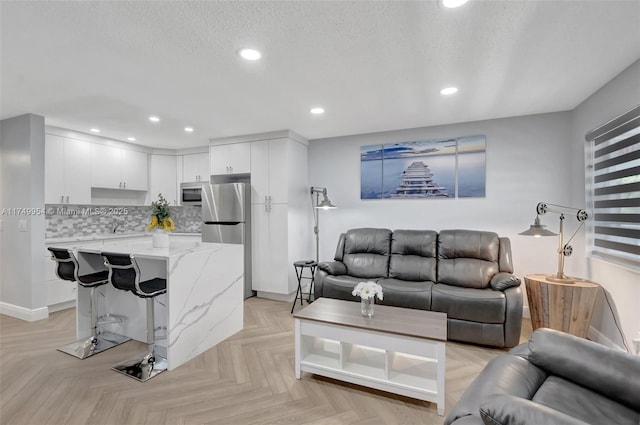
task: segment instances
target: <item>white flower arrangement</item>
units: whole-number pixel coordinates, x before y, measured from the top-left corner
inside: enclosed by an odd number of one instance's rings
[[[361,297],[361,299],[371,299],[376,297],[380,300],[383,300],[383,293],[381,285],[378,284],[372,281],[358,283],[352,292],[352,295]]]

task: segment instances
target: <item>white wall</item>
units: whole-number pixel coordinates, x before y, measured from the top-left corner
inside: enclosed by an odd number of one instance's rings
[[[309,154],[310,185],[327,186],[330,199],[339,209],[321,212],[321,261],[332,259],[339,233],[355,227],[386,227],[392,229],[408,228],[436,230],[458,228],[494,231],[511,239],[516,273],[520,275],[531,273],[553,273],[556,268],[556,238],[534,238],[517,235],[534,222],[536,205],[540,200],[560,204],[570,196],[570,170],[565,165],[570,158],[569,143],[571,135],[570,112],[555,113],[509,118],[326,139],[311,140]],[[405,200],[360,200],[360,167],[359,150],[362,145],[453,137],[475,134],[486,134],[487,156],[486,198]],[[552,217],[543,217],[543,223],[557,229],[558,222]],[[570,273],[573,261],[569,260],[565,268]]]
[[[586,201],[584,188],[585,176],[584,169],[585,133],[640,104],[640,61],[637,61],[615,78],[587,99],[574,110],[572,116],[572,136],[571,141],[572,169],[571,194],[576,205],[585,205]],[[598,299],[591,326],[600,333],[592,336],[607,338],[617,345],[622,345],[622,339],[613,315],[617,312],[619,324],[626,337],[626,346],[633,348],[630,340],[640,336],[640,272],[595,259],[587,258],[579,264],[578,274],[600,283],[613,302],[611,311],[603,295]],[[585,252],[583,237],[574,246],[578,255]]]
[[[47,310],[44,304],[45,296],[42,285],[44,273],[44,214],[25,214],[20,210],[17,215],[12,213],[3,215],[3,230],[0,234],[2,261],[0,288],[0,311],[27,320],[36,320],[47,316]],[[2,199],[0,203],[3,208],[30,208],[35,209],[44,207],[44,117],[29,114],[7,119],[2,121],[0,143],[1,156],[0,181]],[[22,219],[27,223],[27,232],[17,230]]]
[[[557,266],[556,248],[557,237],[536,239],[517,234],[534,222],[536,202],[542,201],[579,208],[585,207],[584,134],[601,123],[630,108],[640,97],[640,67],[637,63],[573,111],[466,123],[315,140],[310,141],[309,159],[310,185],[327,187],[331,200],[340,208],[330,211],[321,211],[321,261],[331,259],[339,233],[354,227],[372,227],[433,229],[462,228],[494,231],[511,239],[516,274],[521,276],[530,273],[554,273]],[[487,138],[487,174],[486,199],[360,200],[360,177],[359,148],[363,145],[463,136],[483,133]],[[613,309],[618,311],[623,328],[629,340],[640,331],[640,280],[637,273],[594,260],[585,259],[584,231],[580,231],[573,242],[574,254],[565,261],[566,274],[592,279],[602,284],[609,292]],[[621,340],[610,310],[602,296],[596,307],[590,337],[610,345],[621,346]],[[540,217],[545,225],[557,233],[558,219],[554,213]],[[578,224],[567,220],[565,230],[569,234],[576,230]]]

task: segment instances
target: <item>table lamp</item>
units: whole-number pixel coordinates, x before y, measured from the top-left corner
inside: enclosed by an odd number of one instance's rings
[[[563,273],[564,263],[564,257],[572,255],[573,249],[569,244],[573,238],[584,224],[589,215],[585,210],[540,202],[536,207],[537,216],[529,229],[519,233],[521,235],[525,235],[537,237],[546,236],[559,236],[558,249],[558,263],[557,274],[546,277],[549,281],[570,284],[575,283],[576,279],[568,277]],[[569,240],[563,244],[563,225],[565,218],[565,213],[575,214],[576,220],[581,223]],[[548,212],[558,213],[560,222],[559,227],[559,231],[557,234],[546,229],[546,226],[541,224],[539,216]]]

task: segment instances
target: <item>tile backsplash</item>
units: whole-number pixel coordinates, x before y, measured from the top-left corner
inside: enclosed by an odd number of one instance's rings
[[[136,233],[145,231],[145,226],[150,222],[151,206],[110,206],[55,204],[46,204],[45,217],[46,229],[45,238],[84,236],[95,234],[112,233],[117,226],[117,233]],[[176,226],[175,233],[193,233],[201,231],[202,215],[201,206],[176,206],[169,209]]]

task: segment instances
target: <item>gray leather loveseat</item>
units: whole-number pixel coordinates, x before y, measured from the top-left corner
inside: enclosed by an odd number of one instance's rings
[[[384,299],[378,303],[394,306],[443,312],[448,316],[448,339],[501,347],[513,347],[519,343],[522,317],[522,295],[519,279],[513,275],[510,241],[492,232],[465,230],[443,230],[439,233],[429,230],[396,230],[369,228],[351,229],[340,236],[333,262],[320,263],[315,278],[315,298],[324,297],[358,301],[351,293],[357,283],[368,280],[377,281],[383,288]]]
[[[493,358],[467,389],[445,419],[445,425],[610,425],[640,425],[640,357],[612,349],[591,341],[553,330],[541,328],[534,331],[529,342],[512,349],[509,353]]]

